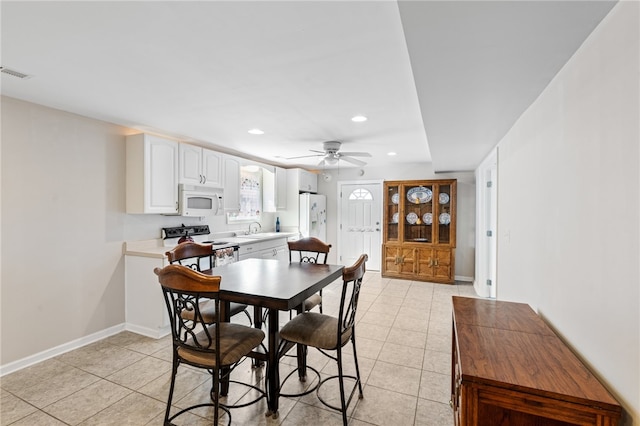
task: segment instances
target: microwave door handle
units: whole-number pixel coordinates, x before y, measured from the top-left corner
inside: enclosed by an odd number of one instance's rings
[[[216,194],[215,198],[216,198],[217,203],[217,207],[216,214],[218,215],[222,215],[224,212],[223,196],[221,195]]]

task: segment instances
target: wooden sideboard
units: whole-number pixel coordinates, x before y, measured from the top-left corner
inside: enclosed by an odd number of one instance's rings
[[[618,424],[622,408],[592,373],[527,304],[453,296],[453,318],[451,402],[456,426],[486,425],[549,426],[585,425],[613,426]]]

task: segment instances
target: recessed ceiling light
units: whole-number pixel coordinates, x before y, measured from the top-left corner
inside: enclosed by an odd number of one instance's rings
[[[387,155],[389,156],[393,156],[397,155],[396,152],[388,152]]]
[[[366,117],[362,115],[357,115],[353,117],[350,119],[354,122],[362,122],[367,121],[367,117]]]
[[[248,133],[254,135],[261,135],[265,132],[259,129],[255,128],[250,130],[249,129]]]

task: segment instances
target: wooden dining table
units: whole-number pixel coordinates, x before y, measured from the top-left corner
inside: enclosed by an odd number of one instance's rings
[[[278,417],[280,379],[278,354],[279,336],[279,312],[292,310],[301,305],[304,300],[342,276],[343,265],[301,263],[270,259],[246,259],[241,261],[220,266],[205,272],[212,275],[221,276],[220,299],[227,307],[223,312],[228,312],[228,303],[234,302],[252,305],[258,310],[268,309],[267,332],[267,353],[263,355],[267,362],[267,401],[268,407],[267,416]],[[257,326],[261,325],[259,312],[255,315]],[[255,357],[260,359],[260,354],[256,352]]]

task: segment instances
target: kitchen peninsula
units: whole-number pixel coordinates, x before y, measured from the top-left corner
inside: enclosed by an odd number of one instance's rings
[[[125,314],[126,328],[136,333],[155,338],[160,338],[170,333],[169,323],[163,298],[156,277],[153,272],[154,267],[163,267],[167,265],[168,261],[165,253],[178,243],[161,239],[143,241],[125,242],[123,246],[123,253],[125,257]],[[272,258],[288,261],[287,239],[299,237],[297,232],[271,232],[235,235],[235,233],[228,233],[211,234],[196,236],[195,241],[202,242],[208,240],[224,242],[220,247],[238,246],[238,260],[253,258]]]

